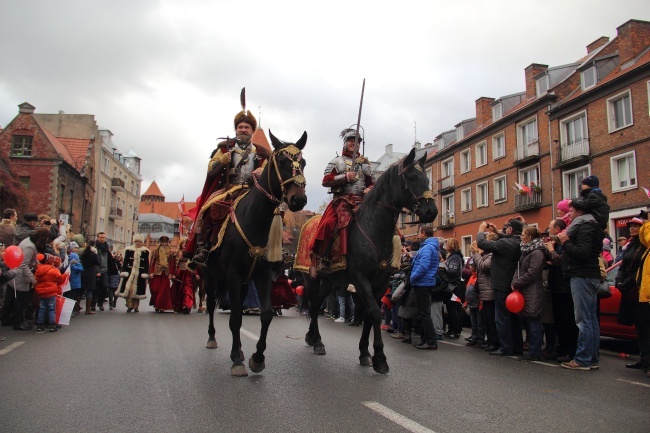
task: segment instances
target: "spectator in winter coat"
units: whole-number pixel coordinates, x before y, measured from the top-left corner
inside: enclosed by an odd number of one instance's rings
[[[446,261],[446,267],[449,278],[449,284],[454,286],[453,292],[445,299],[445,304],[447,308],[449,321],[449,327],[448,331],[444,336],[451,339],[458,339],[462,330],[460,319],[463,312],[462,306],[465,296],[465,288],[462,279],[462,272],[464,265],[464,259],[458,241],[454,238],[447,240],[446,249],[449,254]]]
[[[4,244],[0,244],[0,294],[4,293],[7,289],[5,284],[15,278],[16,272],[12,270],[5,264],[4,259],[4,254],[6,248]],[[4,336],[0,336],[0,341],[2,341],[6,338]]]
[[[480,302],[478,294],[478,290],[477,281],[478,277],[475,263],[471,257],[468,261],[468,266],[471,273],[467,280],[466,287],[465,306],[469,308],[471,325],[472,331],[471,335],[467,340],[466,346],[470,346],[483,345],[485,342],[485,330],[484,323],[480,315]]]
[[[0,243],[5,245],[7,247],[13,245],[13,241],[16,228],[17,214],[15,209],[8,208],[3,211],[2,217],[2,221],[0,221]]]
[[[492,259],[492,254],[482,250],[476,246],[477,252],[474,254],[473,259],[477,269],[477,283],[479,298],[482,307],[481,312],[485,328],[487,342],[481,347],[489,352],[496,351],[499,347],[499,343],[495,319],[494,289],[492,289],[490,271]],[[489,240],[494,240],[498,239],[498,234],[490,233],[487,238]]]
[[[523,355],[523,340],[521,330],[521,323],[518,316],[508,311],[505,301],[511,290],[511,283],[516,270],[520,255],[520,236],[524,225],[517,217],[506,221],[503,233],[499,234],[496,227],[486,222],[480,224],[477,236],[477,246],[488,253],[492,253],[492,259],[490,271],[492,287],[494,291],[495,309],[495,318],[500,346],[498,350],[490,352],[491,355],[502,356],[510,356],[514,354]],[[487,239],[486,229],[499,235],[499,239],[492,241]]]
[[[437,238],[433,237],[433,228],[430,226],[423,226],[420,230],[419,234],[422,242],[419,250],[412,262],[410,280],[416,299],[418,314],[421,324],[421,342],[415,346],[423,350],[437,350],[437,344],[431,316],[431,292],[435,285],[435,278],[439,264],[439,244]]]
[[[23,240],[31,235],[37,227],[38,221],[38,216],[32,213],[24,214],[24,221],[16,227],[14,234],[13,245],[19,245]]]
[[[564,199],[557,203],[556,209],[557,213],[556,212],[557,217],[563,220],[566,226],[568,226],[571,222],[571,220],[569,214],[568,215],[569,209],[569,204],[571,200],[569,199]]]
[[[519,357],[519,360],[534,361],[540,360],[543,340],[542,316],[544,293],[542,274],[546,259],[545,247],[537,228],[528,226],[523,229],[521,237],[521,256],[512,283],[512,289],[521,293],[524,298],[524,309],[521,314],[525,319],[527,334],[529,338],[529,352]]]
[[[62,294],[61,285],[66,282],[67,276],[61,274],[60,270],[58,269],[61,264],[61,260],[59,256],[48,254],[39,254],[35,275],[36,282],[35,291],[40,303],[37,319],[37,333],[41,333],[45,332],[44,325],[45,313],[48,313],[49,332],[57,332],[55,317],[56,297]]]
[[[597,299],[596,292],[601,280],[599,258],[602,248],[603,230],[593,215],[587,213],[587,204],[586,200],[579,198],[571,201],[570,212],[573,221],[565,233],[560,233],[558,237],[564,249],[562,257],[562,273],[565,278],[570,278],[571,292],[574,303],[575,320],[579,330],[576,354],[573,360],[560,364],[565,368],[573,370],[589,370],[598,368],[598,354],[600,342],[600,333],[597,312]]]
[[[82,295],[82,289],[81,276],[83,272],[83,265],[82,265],[78,254],[79,246],[76,241],[71,241],[69,247],[69,258],[70,280],[70,290],[63,295],[76,301],[73,311],[73,315],[78,315],[81,309],[80,302]]]
[[[593,215],[600,228],[604,231],[607,227],[607,224],[609,220],[609,215],[610,207],[607,202],[607,198],[599,187],[599,180],[597,176],[591,175],[583,179],[581,185],[581,191],[580,195],[584,200],[585,213]]]

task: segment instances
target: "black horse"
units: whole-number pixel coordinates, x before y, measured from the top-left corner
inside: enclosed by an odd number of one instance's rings
[[[209,338],[206,348],[216,348],[214,321],[214,311],[218,300],[228,293],[231,313],[229,325],[233,338],[230,356],[232,360],[231,375],[240,377],[249,375],[243,363],[244,355],[241,349],[240,329],[242,322],[242,304],[247,293],[249,281],[253,281],[258,291],[261,305],[261,332],[256,351],[249,360],[249,366],[253,372],[261,372],[265,367],[264,356],[268,328],[274,315],[270,301],[272,278],[271,273],[273,265],[281,261],[282,224],[279,208],[282,202],[286,203],[291,211],[297,212],[303,209],[307,202],[303,171],[306,163],[301,154],[307,140],[307,132],[294,144],[280,141],[269,131],[274,149],[259,179],[247,194],[235,201],[231,210],[220,247],[210,254],[204,273],[209,319]]]
[[[347,269],[321,277],[309,278],[308,274],[304,272],[305,286],[309,302],[310,326],[305,338],[307,344],[314,346],[314,353],[320,355],[326,354],[319,330],[318,323],[319,309],[327,295],[337,286],[353,284],[364,311],[363,329],[359,345],[361,366],[372,366],[377,373],[387,374],[389,369],[383,349],[379,302],[389,286],[389,280],[392,273],[391,262],[393,254],[393,236],[398,218],[403,208],[407,208],[419,216],[419,221],[429,223],[437,217],[438,211],[424,169],[426,154],[419,160],[415,161],[415,148],[403,160],[390,167],[377,181],[374,187],[365,197],[348,229],[348,244]],[[369,353],[369,338],[371,326],[374,332],[374,357]],[[300,248],[308,248],[307,239],[302,240],[302,235]]]

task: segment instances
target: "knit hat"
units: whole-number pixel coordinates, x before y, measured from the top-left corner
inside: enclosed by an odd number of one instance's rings
[[[562,211],[566,213],[569,211],[569,204],[571,200],[569,199],[564,199],[557,203],[557,209]]]
[[[583,184],[591,188],[598,187],[599,187],[599,180],[597,176],[593,175],[586,177],[582,180],[582,184]]]
[[[61,258],[58,256],[51,254],[46,254],[39,254],[37,255],[37,259],[40,263],[44,264],[48,264],[57,267],[59,267],[61,263]]]
[[[70,249],[79,248],[79,244],[77,242],[73,241],[71,241],[69,245],[69,247]]]
[[[522,222],[516,219],[512,219],[507,221],[505,225],[511,227],[514,233],[521,234],[523,230],[524,226]]]

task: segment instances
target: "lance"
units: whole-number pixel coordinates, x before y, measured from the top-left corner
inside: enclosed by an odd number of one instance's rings
[[[356,127],[355,141],[355,145],[353,159],[353,164],[352,168],[355,173],[356,171],[356,155],[359,150],[359,134],[360,122],[362,110],[363,102],[365,87],[365,78],[363,79],[362,88],[358,117]],[[365,143],[364,145],[364,154],[365,152]]]

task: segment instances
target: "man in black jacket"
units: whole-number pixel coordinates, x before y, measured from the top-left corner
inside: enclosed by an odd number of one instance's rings
[[[598,259],[602,249],[603,230],[592,214],[586,214],[588,205],[583,198],[573,199],[569,207],[569,211],[572,221],[567,230],[557,235],[564,250],[561,260],[563,278],[570,278],[571,293],[574,303],[575,320],[579,330],[576,353],[573,360],[560,364],[565,368],[575,370],[589,370],[598,368],[598,355],[600,340],[600,335],[597,311],[597,297],[596,292],[600,282],[600,265]]]
[[[514,354],[523,354],[523,343],[521,323],[518,316],[508,311],[506,307],[506,298],[512,292],[511,285],[520,255],[520,238],[524,225],[520,220],[514,218],[507,221],[504,227],[505,233],[499,233],[499,239],[494,241],[488,240],[485,233],[486,229],[498,233],[496,227],[485,222],[481,223],[477,237],[477,244],[479,248],[492,254],[490,273],[492,287],[494,291],[495,311],[495,319],[500,346],[498,350],[492,351],[489,355],[504,356],[510,356]]]

